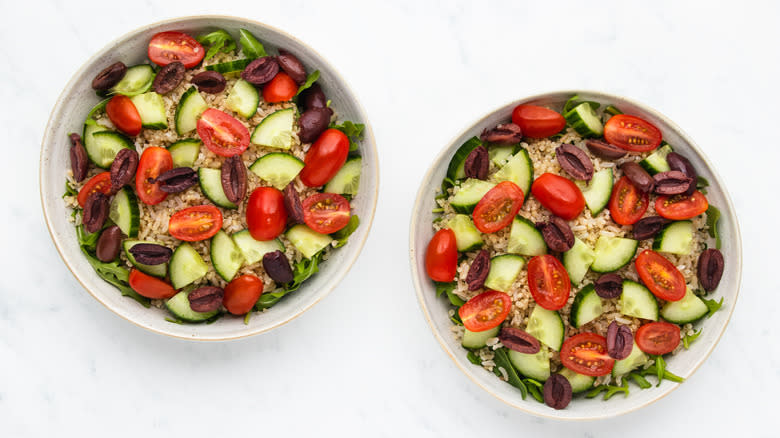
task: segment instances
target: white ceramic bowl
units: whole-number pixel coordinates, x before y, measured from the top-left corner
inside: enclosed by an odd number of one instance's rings
[[[197,16],[167,20],[139,28],[111,42],[86,62],[65,87],[52,112],[42,142],[40,169],[41,198],[46,222],[55,245],[67,266],[88,292],[116,314],[140,326],[158,333],[186,339],[205,340],[227,340],[258,334],[279,326],[300,315],[328,294],[348,272],[360,253],[372,224],[378,193],[378,161],[374,137],[367,116],[346,82],[329,63],[313,49],[285,32],[255,21],[225,16]],[[250,30],[269,49],[284,48],[295,54],[310,71],[318,69],[321,74],[318,82],[341,120],[350,120],[366,124],[365,136],[359,147],[363,160],[360,189],[351,207],[362,221],[345,246],[333,252],[331,257],[322,265],[319,273],[305,282],[303,286],[268,310],[251,318],[249,325],[244,325],[243,318],[223,318],[212,324],[174,324],[166,321],[167,310],[144,308],[133,300],[121,296],[118,290],[98,277],[80,251],[74,227],[68,220],[69,211],[61,199],[66,171],[69,167],[69,132],[80,131],[89,109],[99,101],[91,87],[91,81],[100,70],[112,62],[120,60],[129,65],[147,62],[146,49],[151,36],[160,31],[178,30],[196,35],[219,28],[226,29],[237,39],[238,28]]]
[[[704,328],[700,336],[692,346],[667,360],[669,371],[688,379],[711,353],[724,331],[735,306],[741,281],[741,240],[734,209],[726,189],[713,167],[699,148],[681,129],[666,117],[651,108],[625,98],[596,92],[563,91],[536,95],[509,103],[478,120],[444,147],[422,180],[413,210],[410,228],[410,259],[413,279],[421,307],[435,336],[445,351],[461,370],[475,383],[499,399],[525,412],[543,417],[568,420],[586,420],[613,417],[641,408],[663,397],[680,385],[665,380],[659,387],[642,390],[632,384],[630,394],[627,398],[618,395],[605,402],[599,397],[591,399],[576,397],[566,409],[557,411],[528,397],[523,401],[518,390],[481,367],[471,364],[466,357],[467,352],[450,332],[451,323],[447,311],[451,306],[446,299],[436,297],[435,290],[425,271],[424,260],[427,245],[433,235],[431,224],[435,193],[433,188],[439,187],[446,174],[449,161],[459,146],[469,138],[479,135],[482,130],[510,120],[513,107],[523,103],[539,104],[559,110],[570,96],[578,94],[584,99],[613,104],[624,112],[642,117],[661,129],[664,139],[691,162],[698,172],[710,182],[707,199],[721,211],[720,230],[722,237],[722,249],[726,266],[720,285],[710,298],[725,298],[723,308],[701,324]]]

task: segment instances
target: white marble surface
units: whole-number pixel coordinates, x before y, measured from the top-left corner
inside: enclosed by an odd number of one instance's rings
[[[778,279],[772,260],[779,239],[768,227],[780,216],[775,189],[779,151],[771,132],[776,129],[780,64],[778,51],[780,8],[773,2],[688,3],[676,2],[618,2],[601,10],[594,2],[483,2],[445,1],[372,2],[232,1],[215,8],[213,1],[148,1],[114,5],[47,0],[5,3],[0,21],[0,55],[6,62],[0,71],[4,164],[0,177],[5,230],[0,239],[0,422],[3,436],[85,435],[156,436],[215,433],[245,436],[521,436],[699,436],[777,436],[775,408],[780,387],[780,350],[774,325],[780,316],[776,302]],[[257,19],[282,28],[317,48],[352,84],[371,117],[379,144],[382,173],[380,202],[372,234],[358,263],[338,289],[304,316],[271,333],[236,342],[201,344],[170,339],[144,331],[107,311],[78,285],[55,252],[41,218],[37,178],[39,144],[50,109],[72,73],[98,48],[127,31],[159,19],[200,13],[221,13]],[[657,404],[613,420],[575,424],[543,420],[524,415],[482,392],[455,368],[429,332],[408,279],[407,235],[410,210],[417,184],[440,147],[471,120],[502,103],[532,92],[576,88],[596,89],[628,96],[653,106],[677,121],[709,154],[731,191],[743,229],[745,258],[743,290],[731,324],[711,358],[685,385]]]

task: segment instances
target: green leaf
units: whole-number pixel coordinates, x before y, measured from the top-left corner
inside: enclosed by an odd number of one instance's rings
[[[350,142],[350,153],[358,149],[357,141],[361,141],[363,138],[365,126],[364,124],[358,123],[356,124],[350,121],[344,121],[342,124],[330,123],[329,128],[337,129],[341,131],[349,138]]]
[[[662,382],[665,371],[665,362],[662,356],[658,355],[655,359],[656,373],[657,379],[658,377],[658,382],[656,386],[660,386],[661,382]]]
[[[498,369],[500,367],[506,370],[509,384],[519,389],[521,393],[521,396],[524,400],[528,391],[525,385],[516,372],[509,359],[505,348],[500,348],[494,351],[494,361],[496,365],[493,370],[494,374],[500,377],[504,377]]]
[[[482,361],[481,360],[473,351],[468,351],[467,356],[467,358],[472,364],[481,366]]]
[[[456,311],[451,317],[450,315],[450,319],[453,323],[454,324],[462,326],[463,324],[463,323],[458,313]]]
[[[587,393],[585,397],[588,398],[594,398],[602,392],[606,392],[603,397],[603,400],[609,400],[613,396],[619,392],[623,392],[626,397],[629,395],[628,380],[623,378],[623,383],[621,386],[607,385],[600,385],[596,387]]]
[[[437,213],[441,213],[445,210],[443,208],[439,207],[432,209],[432,213],[437,214]]]
[[[301,84],[296,94],[296,96],[303,92],[305,90],[311,87],[319,78],[320,74],[319,70],[315,70],[306,77],[305,83]]]
[[[528,391],[532,397],[536,400],[541,403],[544,403],[544,399],[541,390],[540,392],[540,388],[534,385],[530,384],[531,385],[526,385]],[[530,379],[524,379],[523,382],[525,383],[529,383],[529,381],[534,381]]]
[[[96,258],[88,251],[86,247],[82,246],[81,249],[88,261],[92,266],[100,277],[104,280],[118,288],[123,296],[127,296],[134,299],[146,308],[150,307],[150,300],[142,296],[129,287],[128,279],[129,273],[125,268],[119,266],[117,262],[106,263],[102,262]]]
[[[701,298],[704,302],[708,308],[708,312],[707,317],[710,317],[717,311],[722,307],[724,300],[723,296],[719,301],[712,299]]]
[[[605,112],[609,114],[614,116],[615,115],[624,114],[619,109],[612,105],[608,105],[605,109]]]
[[[714,207],[714,206],[710,204],[706,212],[707,216],[707,220],[706,222],[709,228],[708,231],[710,236],[716,239],[716,248],[719,249],[721,248],[721,240],[719,231],[718,224],[721,214],[718,208]]]
[[[89,251],[94,251],[96,247],[96,244],[100,234],[100,232],[91,233],[87,233],[84,229],[83,225],[81,225],[76,228],[77,238],[81,247]]]
[[[241,46],[243,54],[249,59],[254,59],[266,56],[268,56],[262,44],[248,31],[244,29],[239,29],[239,42]]]
[[[185,323],[183,321],[177,318],[173,318],[167,317],[164,319],[168,322],[182,325]]]
[[[236,42],[227,31],[221,29],[198,37],[197,41],[204,45],[208,45],[209,47],[203,60],[208,60],[212,58],[221,51],[225,53],[228,53],[236,49]]]
[[[701,176],[697,176],[697,185],[696,183],[697,189],[699,189],[700,190],[709,186],[709,181],[705,178]]]
[[[337,248],[344,246],[347,242],[350,235],[358,228],[360,221],[358,215],[352,215],[349,221],[345,227],[340,230],[336,232],[331,234],[331,237],[338,242],[333,246]]]
[[[63,198],[70,196],[76,196],[78,195],[78,191],[71,187],[70,183],[67,180],[65,186],[65,191],[62,197]]]
[[[297,263],[293,267],[293,281],[282,288],[277,289],[271,292],[263,293],[260,297],[255,305],[256,310],[262,310],[271,307],[287,294],[296,290],[300,287],[303,282],[318,272],[318,265],[321,261],[322,257],[322,252],[316,254],[310,259],[304,259]]]
[[[687,335],[687,334],[682,338],[682,342],[685,349],[689,349],[690,344],[694,342],[699,336],[700,335],[702,330],[700,329],[696,331],[691,335]]]
[[[633,372],[628,375],[641,389],[646,389],[651,387],[653,385],[641,375]]]
[[[244,319],[244,324],[247,325],[248,325],[252,314],[252,310],[251,310],[247,312]]]

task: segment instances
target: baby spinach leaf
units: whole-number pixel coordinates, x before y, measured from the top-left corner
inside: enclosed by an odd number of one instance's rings
[[[127,296],[134,299],[146,308],[150,307],[150,300],[142,296],[129,287],[128,278],[130,273],[124,268],[119,266],[117,262],[106,263],[102,262],[96,258],[88,251],[86,247],[82,246],[81,249],[88,261],[102,279],[118,288],[123,296]]]
[[[467,356],[467,358],[472,364],[481,366],[482,361],[481,360],[473,351],[468,351]]]
[[[721,248],[721,240],[719,231],[718,224],[721,214],[718,208],[714,207],[714,206],[710,204],[706,212],[707,216],[707,220],[706,222],[709,228],[709,235],[716,239],[716,248],[719,249]]]
[[[701,298],[704,302],[708,308],[708,312],[707,317],[710,317],[717,311],[722,307],[724,300],[723,296],[719,301],[712,299]]]
[[[698,190],[702,190],[710,185],[708,180],[704,177],[700,176],[697,176],[697,179],[696,186]]]
[[[225,53],[228,53],[236,49],[236,42],[227,31],[221,29],[198,37],[197,41],[204,45],[208,45],[209,47],[203,60],[208,60],[212,58],[221,51]]]
[[[332,234],[330,236],[338,242],[333,247],[338,248],[344,246],[347,242],[350,235],[358,228],[360,221],[358,215],[352,215],[348,223],[345,227],[338,231]]]
[[[239,29],[239,42],[241,46],[243,54],[249,59],[255,60],[254,59],[266,56],[268,56],[262,44],[248,31],[244,29]]]
[[[496,365],[493,370],[494,374],[500,377],[504,377],[498,369],[500,367],[506,370],[509,384],[519,389],[521,393],[521,396],[524,400],[528,392],[528,391],[525,385],[518,375],[509,359],[505,348],[500,348],[494,351],[494,361]]]
[[[305,90],[311,87],[319,78],[320,74],[319,70],[316,70],[308,75],[304,83],[300,85],[298,90],[296,96],[303,92]]]

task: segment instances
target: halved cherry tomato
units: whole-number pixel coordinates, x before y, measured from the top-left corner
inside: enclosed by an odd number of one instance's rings
[[[503,181],[488,191],[480,200],[477,204],[473,212],[474,223],[477,229],[484,233],[493,233],[498,231],[509,225],[522,207],[524,200],[524,195],[522,190],[514,183],[510,181]]]
[[[434,281],[441,282],[452,282],[455,276],[457,267],[457,250],[455,234],[451,229],[440,229],[432,238],[427,247],[425,262],[427,275]]]
[[[299,87],[295,81],[287,74],[279,71],[269,83],[264,86],[262,91],[264,101],[270,103],[274,103],[290,101],[297,93]]]
[[[543,138],[559,133],[565,127],[566,122],[563,116],[554,110],[539,106],[526,104],[522,104],[514,108],[512,115],[512,122],[520,126],[524,137]]]
[[[253,307],[261,296],[264,289],[263,281],[254,275],[248,274],[233,279],[225,288],[224,293],[223,304],[230,313],[236,315],[242,315],[251,311]]]
[[[168,31],[155,34],[150,40],[148,48],[148,56],[151,61],[160,66],[164,66],[172,62],[177,61],[181,62],[186,68],[191,68],[199,64],[205,55],[205,51],[201,44],[193,38],[185,33],[173,31]]]
[[[533,196],[546,208],[556,215],[566,220],[571,220],[577,217],[581,213],[585,206],[585,200],[579,188],[570,180],[561,176],[550,173],[544,173],[533,182],[531,189]]]
[[[136,172],[136,191],[140,199],[145,203],[149,205],[155,205],[161,202],[167,197],[167,193],[161,190],[158,183],[152,181],[161,174],[173,168],[173,162],[171,154],[167,149],[159,147],[149,147],[142,152]]]
[[[223,218],[220,210],[211,205],[200,205],[198,206],[188,207],[173,214],[169,221],[168,230],[170,235],[177,239],[185,241],[201,241],[212,237],[222,228]]]
[[[578,373],[590,376],[601,376],[611,373],[615,360],[608,355],[606,339],[602,336],[594,333],[587,332],[575,335],[565,340],[561,348],[560,355],[561,363],[567,368]]]
[[[94,176],[86,182],[77,195],[77,201],[82,208],[84,207],[87,199],[92,193],[99,192],[108,195],[112,195],[112,187],[110,179],[110,172],[102,172]]]
[[[307,153],[304,159],[305,166],[300,173],[300,177],[302,182],[309,187],[318,187],[323,185],[332,179],[345,162],[349,151],[349,140],[345,134],[337,129],[332,128],[324,131],[313,144]]]
[[[489,290],[472,298],[460,307],[458,311],[460,317],[464,324],[465,328],[473,332],[479,332],[491,329],[497,326],[503,322],[509,314],[512,304],[510,296],[503,292]]]
[[[671,353],[679,345],[681,330],[676,324],[660,321],[648,323],[640,327],[636,333],[636,342],[639,349],[648,354],[655,355],[661,355]]]
[[[331,193],[317,193],[303,200],[302,206],[304,215],[304,222],[313,230],[319,233],[326,234],[331,234],[343,228],[349,223],[350,217],[350,206],[349,201],[340,195]]]
[[[645,192],[640,191],[626,176],[622,176],[617,182],[613,188],[608,208],[612,219],[617,223],[623,225],[630,225],[635,223],[641,219],[649,205],[649,195]]]
[[[288,215],[284,203],[284,195],[278,190],[272,187],[258,187],[250,195],[246,209],[246,219],[250,233],[254,239],[262,241],[271,240],[275,238],[284,231],[287,221]]]
[[[604,127],[604,137],[607,142],[613,145],[629,151],[640,152],[646,152],[654,149],[658,147],[662,140],[662,135],[659,129],[650,123],[638,117],[624,114],[620,114],[612,117],[608,120]]]
[[[130,136],[136,136],[142,131],[142,121],[139,112],[129,97],[122,95],[116,95],[110,99],[105,108],[106,113],[113,124],[121,131]]]
[[[642,281],[655,296],[661,299],[669,301],[677,301],[683,298],[686,292],[686,283],[683,274],[668,260],[658,253],[648,249],[639,254],[635,261],[635,265],[639,276]]]
[[[135,269],[131,269],[128,281],[130,286],[134,291],[143,296],[152,299],[168,299],[175,295],[177,292],[172,285],[160,279],[141,272]]]
[[[250,135],[248,129],[235,118],[219,110],[212,108],[208,108],[201,116],[197,123],[197,133],[209,150],[220,156],[228,157],[241,154],[247,149],[250,141]]]
[[[691,196],[682,195],[660,196],[656,199],[655,206],[656,212],[662,217],[673,220],[683,220],[695,217],[705,212],[709,207],[707,199],[702,193],[697,190]]]
[[[527,279],[530,291],[537,304],[548,310],[558,310],[565,306],[570,294],[571,285],[569,276],[565,268],[559,260],[550,254],[546,254],[533,257],[528,263],[528,268]]]

